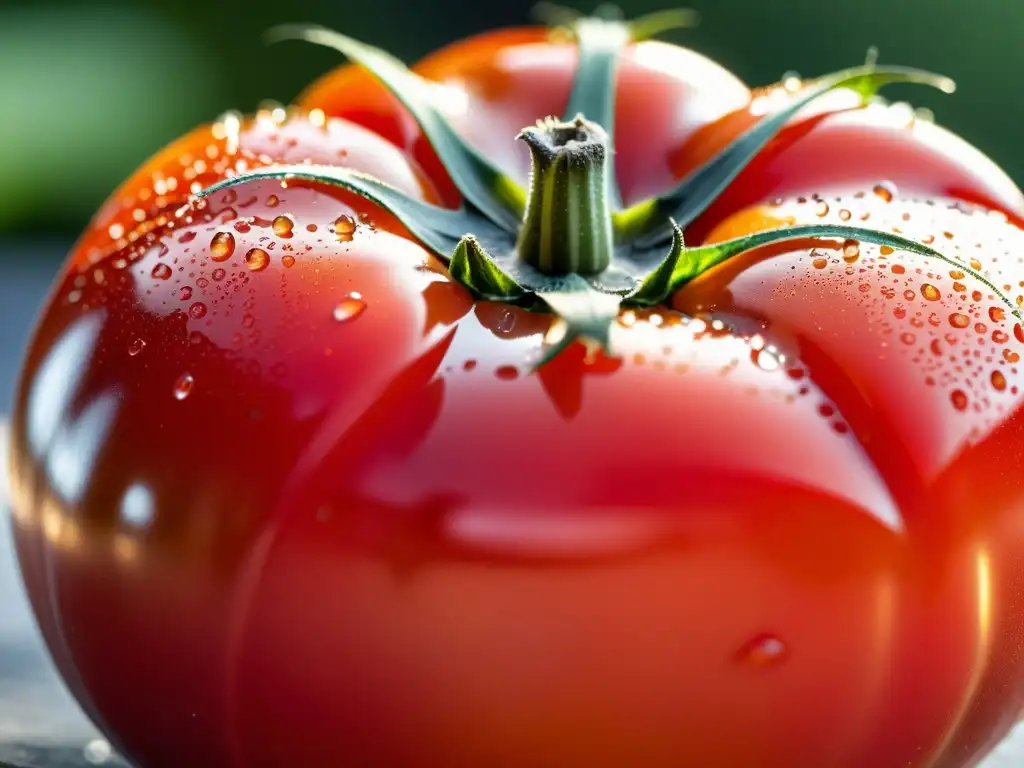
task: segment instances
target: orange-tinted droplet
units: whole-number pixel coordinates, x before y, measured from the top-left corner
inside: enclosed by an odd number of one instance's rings
[[[252,248],[245,254],[245,263],[248,268],[254,272],[263,270],[269,265],[269,255],[263,249],[257,248]]]
[[[272,228],[274,232],[278,237],[287,238],[291,237],[293,233],[293,222],[288,216],[280,215],[275,218],[272,223]]]
[[[830,210],[828,203],[823,200],[817,202],[815,209],[815,215],[819,217],[823,217],[827,216]]]
[[[1002,344],[1009,341],[1009,335],[1001,330],[995,330],[992,334],[992,341],[998,344]]]
[[[232,234],[228,232],[218,232],[212,239],[209,248],[212,260],[220,262],[228,259],[233,254],[235,247],[235,240]]]
[[[276,207],[280,201],[276,195],[272,194],[267,197],[266,203],[267,207]]]
[[[893,315],[898,319],[902,319],[906,317],[906,311],[902,306],[898,306],[893,309]]]
[[[993,388],[999,391],[1004,391],[1007,383],[1005,376],[1000,370],[993,370],[990,377]]]
[[[914,291],[910,289],[906,289],[903,294],[904,298],[908,301],[911,301],[915,299],[916,295]]]
[[[962,293],[966,291],[966,285],[961,282],[954,282],[952,286],[955,292]]]
[[[358,292],[352,292],[336,304],[333,310],[333,317],[336,322],[345,322],[354,319],[364,312],[367,307],[366,303]]]
[[[972,257],[969,262],[972,269],[977,270],[981,270],[982,266],[981,262],[976,258]]]
[[[907,332],[903,332],[900,337],[901,342],[907,345],[912,345],[916,342],[916,337],[913,333]]]
[[[496,377],[502,380],[508,381],[516,379],[519,375],[518,370],[516,367],[509,365],[499,367],[495,371]]]
[[[965,392],[959,389],[956,389],[951,392],[950,398],[953,405],[957,410],[962,411],[966,410],[968,403],[968,398]]]
[[[1021,323],[1016,323],[1013,330],[1015,337],[1019,342],[1024,343],[1024,326],[1021,325]]]
[[[295,263],[295,257],[289,254],[285,254],[282,258],[282,265],[286,268],[291,268]]]
[[[899,264],[892,264],[891,269],[892,273],[897,274],[904,274],[906,270],[904,266]]]
[[[167,264],[163,263],[159,263],[154,266],[151,272],[151,276],[155,279],[162,280],[168,280],[172,275],[172,268]]]
[[[950,277],[955,280],[961,280],[965,278],[965,273],[959,270],[952,270],[948,273]]]
[[[931,301],[937,301],[941,298],[941,294],[938,288],[933,285],[928,283],[921,284],[921,294],[924,299]]]
[[[875,195],[887,203],[892,201],[897,192],[895,185],[887,181],[883,181],[873,187],[873,191]]]
[[[821,257],[817,257],[812,262],[812,266],[817,269],[824,269],[828,263],[827,259]]]
[[[991,321],[994,322],[1000,322],[1004,320],[1006,316],[1003,308],[995,306],[989,308],[988,314]]]
[[[849,221],[851,217],[851,212],[846,209],[841,209],[839,212],[839,218],[843,221]]]
[[[336,219],[333,225],[334,232],[340,239],[351,239],[352,236],[356,229],[356,222],[351,216],[343,214]]]
[[[885,256],[891,255],[894,251],[893,247],[888,246],[884,245],[879,247],[879,251],[881,255],[887,255]]]
[[[983,334],[987,332],[987,327],[984,323],[978,322],[974,324],[974,329],[978,334]]]
[[[967,328],[970,323],[970,318],[966,315],[962,313],[951,313],[949,316],[949,321],[952,326],[958,328]]]

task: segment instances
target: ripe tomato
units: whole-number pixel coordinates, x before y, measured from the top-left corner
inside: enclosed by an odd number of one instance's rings
[[[1014,313],[1024,281],[1021,194],[991,162],[935,126],[894,127],[879,106],[792,121],[687,230],[688,242],[720,243],[763,230],[815,224],[867,226],[933,245],[941,254],[909,254],[863,240],[804,238],[748,250],[684,284],[662,303],[620,312],[603,347],[575,340],[538,367],[537,356],[558,323],[535,307],[481,298],[393,213],[324,179],[248,176],[189,205],[186,197],[232,175],[304,162],[366,172],[420,202],[456,204],[459,175],[430,150],[409,112],[371,80],[343,69],[306,93],[305,108],[200,128],[154,157],[115,194],[77,245],[47,304],[25,362],[13,423],[11,467],[18,555],[40,626],[68,686],[120,749],[144,766],[220,765],[557,766],[963,766],[1004,735],[1024,703],[1024,673],[1017,652],[1024,612],[1024,530],[1013,514],[1024,502],[1020,362],[1024,331]],[[616,166],[626,203],[661,191],[735,140],[755,110],[745,85],[694,53],[647,42],[626,48],[618,81]],[[456,127],[514,176],[514,132],[563,107],[579,65],[572,46],[531,30],[484,35],[431,56],[418,71],[444,84]]]

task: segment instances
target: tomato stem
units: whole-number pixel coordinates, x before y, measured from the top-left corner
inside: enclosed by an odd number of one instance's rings
[[[529,146],[532,156],[531,180],[524,221],[519,234],[517,248],[520,258],[546,275],[596,275],[607,269],[611,262],[613,249],[611,210],[607,194],[607,134],[600,126],[578,115],[572,122],[562,122],[550,117],[523,131],[519,136]]]

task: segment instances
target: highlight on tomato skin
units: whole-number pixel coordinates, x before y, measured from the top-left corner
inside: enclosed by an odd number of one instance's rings
[[[403,216],[439,204],[454,217],[464,176],[442,166],[403,106],[367,76],[342,68],[308,89],[298,108],[224,117],[163,149],[117,190],[77,244],[47,303],[25,358],[12,425],[11,470],[17,555],[39,625],[67,686],[120,752],[145,767],[197,765],[592,766],[959,767],[976,764],[1006,733],[1024,705],[1020,628],[1024,622],[1022,396],[1024,233],[1017,226],[1021,194],[997,167],[937,127],[892,127],[873,104],[788,125],[686,232],[707,245],[804,225],[871,227],[863,239],[810,236],[746,250],[681,282],[656,306],[614,305],[605,346],[584,335],[560,348],[574,318],[515,296],[479,296]],[[751,92],[726,70],[688,50],[649,41],[626,48],[619,73],[615,156],[626,203],[662,192],[741,133]],[[519,169],[513,136],[539,118],[560,114],[578,66],[573,45],[538,30],[507,30],[456,43],[416,66],[471,109],[448,117],[507,171]],[[248,171],[277,167],[348,168],[384,181],[407,197],[391,211],[327,177],[252,178]],[[871,241],[880,233],[930,247],[914,252]],[[550,123],[551,136],[570,129],[591,141],[585,123]],[[694,65],[665,72],[657,58]]]

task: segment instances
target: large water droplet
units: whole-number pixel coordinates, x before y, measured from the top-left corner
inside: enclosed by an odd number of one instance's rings
[[[272,228],[276,236],[283,238],[288,238],[292,236],[293,232],[293,221],[286,215],[276,216],[272,223]]]
[[[175,399],[180,401],[185,399],[190,395],[194,388],[194,378],[189,374],[184,374],[176,380],[173,392]]]
[[[291,268],[295,263],[295,257],[289,254],[285,254],[281,259],[282,265],[286,268]]]
[[[967,328],[970,323],[970,318],[966,315],[962,313],[951,313],[949,316],[949,321],[952,326],[958,328]]]
[[[332,313],[335,321],[342,322],[351,320],[359,316],[367,308],[367,304],[362,298],[361,294],[357,292],[351,292],[339,302],[335,306]]]
[[[336,219],[333,225],[334,232],[339,239],[344,240],[351,240],[352,236],[356,229],[356,222],[351,216],[343,214]]]
[[[896,187],[892,182],[886,181],[882,181],[873,187],[874,194],[886,202],[891,202],[897,193]]]
[[[257,248],[252,248],[245,254],[245,263],[248,268],[255,272],[265,269],[269,263],[269,255],[263,249]]]
[[[994,306],[990,307],[988,313],[991,321],[996,322],[1002,322],[1005,318],[1005,310],[1000,307]]]
[[[235,240],[232,234],[227,232],[218,232],[212,239],[209,248],[212,260],[217,261],[225,261],[233,254],[235,247]]]
[[[921,294],[924,299],[931,301],[938,301],[941,297],[941,292],[934,285],[927,283],[921,284]]]
[[[152,270],[151,275],[154,279],[163,280],[169,279],[172,275],[172,269],[168,264],[162,263],[157,263]]]

